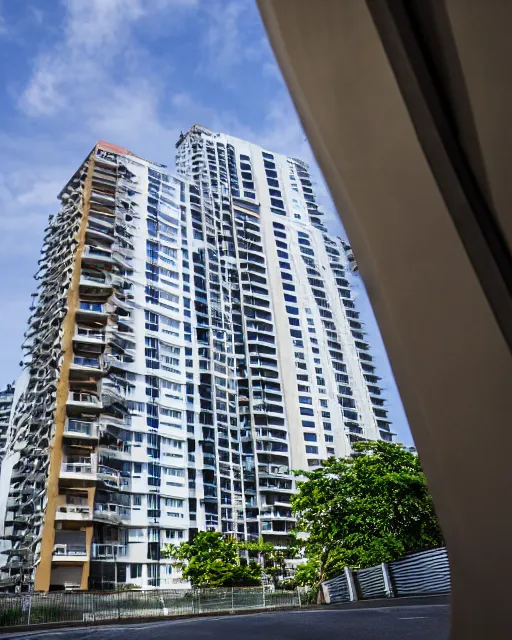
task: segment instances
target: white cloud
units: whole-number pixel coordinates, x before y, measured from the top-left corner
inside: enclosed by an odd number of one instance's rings
[[[203,4],[203,16],[205,27],[205,35],[202,41],[205,49],[205,57],[198,66],[198,71],[216,80],[220,80],[234,89],[237,85],[237,80],[233,72],[242,68],[246,63],[255,62],[260,62],[263,68],[266,58],[270,62],[272,56],[267,39],[262,37],[259,22],[259,17],[254,11],[254,3],[249,0],[209,0]]]
[[[55,115],[71,104],[76,108],[78,99],[90,100],[95,92],[99,95],[108,89],[112,79],[111,74],[122,54],[128,54],[134,45],[131,39],[133,26],[144,18],[158,19],[158,12],[195,5],[197,0],[152,0],[148,3],[144,0],[64,0],[66,12],[62,32],[62,39],[49,51],[41,53],[36,59],[31,77],[20,99],[20,107],[27,114],[34,117]],[[123,61],[127,61],[129,55],[125,55]]]

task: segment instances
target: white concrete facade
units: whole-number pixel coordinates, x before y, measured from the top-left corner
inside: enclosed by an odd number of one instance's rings
[[[113,588],[119,582],[158,588],[186,586],[160,550],[166,542],[181,543],[199,530],[219,531],[240,538],[285,543],[294,523],[289,502],[294,489],[293,469],[312,469],[329,456],[350,456],[351,442],[361,439],[392,439],[375,368],[350,291],[349,264],[341,240],[329,237],[323,226],[306,165],[237,139],[195,126],[178,141],[177,178],[170,175],[164,166],[148,162],[117,146],[100,142],[61,194],[62,208],[48,230],[43,263],[53,272],[67,268],[63,300],[73,274],[79,269],[79,298],[76,313],[55,517],[52,548],[42,548],[45,514],[48,507],[49,460],[55,437],[55,391],[63,361],[61,326],[57,321],[52,335],[55,360],[48,362],[47,347],[35,330],[43,317],[53,318],[49,292],[54,284],[43,271],[41,293],[27,333],[28,362],[11,421],[0,499],[8,507],[2,521],[4,543],[10,546],[2,572],[6,584],[23,589],[33,582],[45,554],[51,554],[50,588]],[[87,215],[84,251],[80,263],[54,263],[61,237],[74,233]],[[85,194],[86,174],[93,180],[87,208]],[[35,405],[47,408],[43,422]]]

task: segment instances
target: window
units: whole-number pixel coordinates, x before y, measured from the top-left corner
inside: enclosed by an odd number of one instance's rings
[[[306,453],[309,454],[318,454],[318,447],[316,446],[307,445],[305,448],[306,448]]]
[[[142,502],[142,496],[140,495],[135,494],[134,496],[133,494],[133,506],[141,506]]]
[[[289,324],[295,326],[300,326],[300,322],[298,318],[288,317]]]
[[[281,272],[281,279],[284,280],[293,280],[293,276],[290,274],[283,272]]]
[[[326,442],[332,443],[333,441],[333,437],[332,435],[324,434],[325,443]]]
[[[142,472],[142,464],[140,463],[134,463],[133,466],[133,474],[141,474]]]
[[[294,315],[298,315],[299,313],[299,311],[297,307],[286,305],[286,309],[289,314]]]
[[[330,417],[330,412],[326,411],[322,411],[321,414],[323,418],[330,418],[331,416]]]
[[[130,567],[130,578],[132,579],[137,578],[141,578],[142,576],[142,564],[131,564]]]
[[[314,421],[306,420],[302,420],[302,426],[306,428],[315,428],[315,426],[316,426]]]
[[[143,529],[131,528],[129,529],[128,530],[128,541],[131,542],[140,542],[144,541],[144,533]]]
[[[279,258],[282,258],[287,260],[289,259],[289,255],[286,251],[278,250],[277,249],[277,254]]]
[[[327,408],[328,406],[328,400],[324,399],[320,399],[320,405],[323,407]]]
[[[324,430],[330,431],[332,430],[332,426],[331,423],[327,422],[323,422],[323,426]]]
[[[295,291],[295,286],[292,284],[286,283],[282,283],[283,289],[284,290],[291,291]]]
[[[314,433],[306,432],[302,435],[304,436],[304,440],[310,442],[316,442],[317,440],[317,435]]]
[[[284,297],[285,301],[290,302],[297,303],[297,297],[290,294],[284,294]]]
[[[154,313],[149,311],[145,311],[145,326],[146,330],[154,331],[158,331],[158,315]]]
[[[300,407],[300,414],[302,415],[313,416],[314,414],[314,413],[313,409],[306,407]]]
[[[312,398],[308,396],[299,396],[299,402],[302,404],[312,405]]]
[[[291,270],[291,266],[289,262],[281,261],[279,261],[279,265],[281,269]]]
[[[327,453],[330,455],[335,455],[335,449],[331,447],[327,447]]]
[[[277,240],[276,241],[276,246],[282,249],[287,250],[288,246],[287,243]]]
[[[274,229],[280,229],[285,230],[285,225],[284,225],[281,223],[274,221],[273,224]]]
[[[290,331],[291,336],[295,338],[302,338],[302,334],[300,330],[292,329]]]

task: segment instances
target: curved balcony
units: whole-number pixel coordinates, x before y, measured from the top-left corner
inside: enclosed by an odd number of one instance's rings
[[[68,393],[67,408],[67,415],[74,415],[82,413],[100,413],[103,407],[102,403],[98,396],[84,392],[72,391]]]
[[[92,422],[72,419],[68,419],[65,423],[63,437],[75,441],[86,441],[90,443],[98,440],[98,424]]]
[[[93,328],[84,326],[77,325],[75,331],[73,338],[74,343],[80,343],[90,345],[105,345],[106,341],[106,337],[104,332],[98,329]]]
[[[103,374],[99,358],[81,356],[75,355],[70,365],[70,373],[72,378],[83,378],[84,376],[98,378],[102,376]]]
[[[94,322],[100,322],[104,324],[108,318],[108,314],[103,303],[97,302],[89,302],[81,300],[75,312],[76,316],[77,322],[81,323]]]
[[[102,264],[103,265],[111,267],[112,264],[114,264],[114,259],[111,251],[106,249],[101,249],[90,245],[86,245],[82,254],[82,265],[90,264],[101,268]]]
[[[57,507],[55,518],[56,521],[87,522],[91,520],[91,511],[88,506],[72,505],[68,505],[64,506]]]

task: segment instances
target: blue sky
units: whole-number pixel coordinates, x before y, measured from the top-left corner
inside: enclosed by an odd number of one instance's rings
[[[21,342],[27,317],[44,227],[48,216],[57,210],[56,195],[99,138],[114,142],[150,159],[173,166],[176,140],[179,132],[196,123],[253,141],[272,150],[304,159],[312,165],[330,232],[345,235],[331,204],[269,46],[253,0],[16,0],[0,0],[0,274],[0,385],[17,376]],[[371,310],[360,287],[358,301],[370,330],[391,413],[399,439],[409,444],[413,442]]]

